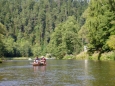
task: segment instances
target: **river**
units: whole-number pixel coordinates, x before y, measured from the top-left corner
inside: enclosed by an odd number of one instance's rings
[[[7,61],[0,64],[0,86],[115,86],[115,61],[101,61],[83,60],[53,60],[49,59],[51,60],[47,60],[47,65],[45,66],[37,66],[33,67],[30,63],[31,63],[31,61],[21,60],[16,61],[16,60],[11,61]]]

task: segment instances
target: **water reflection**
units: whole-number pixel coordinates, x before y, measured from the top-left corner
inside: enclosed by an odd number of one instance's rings
[[[34,72],[38,71],[45,72],[46,70],[46,66],[33,66]]]
[[[46,73],[46,66],[32,66],[33,68],[33,80],[35,81],[31,82],[35,84],[33,85],[38,84],[35,86],[45,86],[46,85],[45,82],[47,80],[45,80],[47,76]]]

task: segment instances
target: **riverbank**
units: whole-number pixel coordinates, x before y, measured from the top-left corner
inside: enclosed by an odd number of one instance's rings
[[[98,57],[99,53],[95,53],[91,55],[89,55],[85,52],[81,52],[80,54],[76,55],[75,59],[85,59],[94,60],[98,60]],[[103,53],[102,54],[100,58],[100,60],[115,60],[115,54],[112,50],[111,52],[107,52]]]
[[[98,57],[99,53],[95,53],[91,55],[87,55],[89,54],[85,52],[81,52],[80,54],[76,55],[66,55],[62,58],[65,59],[70,59],[83,60],[98,60]],[[100,60],[115,60],[115,54],[112,50],[111,52],[107,52],[103,53],[102,54],[100,58]],[[32,57],[9,57],[5,58],[1,58],[0,60],[1,62],[7,60],[31,60],[35,58]],[[57,59],[55,58],[48,58],[47,56],[47,59]]]
[[[13,57],[12,60],[28,60],[30,58],[26,57]]]
[[[0,61],[4,61],[11,60],[29,60],[29,57],[2,57],[1,59],[0,57]]]

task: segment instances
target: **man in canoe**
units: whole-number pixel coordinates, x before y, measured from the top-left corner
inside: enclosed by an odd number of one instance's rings
[[[39,60],[38,55],[34,61],[34,63],[39,63],[40,59]]]

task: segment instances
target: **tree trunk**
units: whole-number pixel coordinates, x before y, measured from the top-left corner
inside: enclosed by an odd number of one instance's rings
[[[115,59],[115,49],[114,51],[114,61]]]
[[[98,59],[99,61],[102,53],[102,51],[99,51]]]

